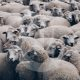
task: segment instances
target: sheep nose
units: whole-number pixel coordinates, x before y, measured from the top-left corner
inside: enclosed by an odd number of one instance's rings
[[[26,36],[29,36],[29,33],[26,33]]]
[[[9,58],[10,61],[13,61],[13,58]]]
[[[74,44],[72,43],[70,45],[72,48]]]
[[[41,26],[41,28],[44,28],[44,26]]]

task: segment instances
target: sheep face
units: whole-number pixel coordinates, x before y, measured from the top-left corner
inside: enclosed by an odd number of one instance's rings
[[[38,12],[40,9],[39,4],[31,4],[30,6],[30,10],[36,12]]]
[[[62,58],[62,59],[66,61],[70,61],[70,59],[72,55],[72,51],[67,51]]]
[[[18,60],[18,51],[13,50],[9,50],[9,54],[8,52],[9,56],[9,60],[13,61],[14,62],[16,60]]]
[[[77,35],[71,34],[67,34],[69,35],[64,35],[63,37],[65,45],[74,46],[76,43],[76,41],[79,37]]]
[[[78,23],[79,21],[79,14],[74,13],[72,16],[72,17],[75,21],[75,23]]]
[[[40,27],[34,24],[31,24],[33,25],[27,26],[26,36],[30,37],[34,37],[34,36],[36,32],[36,30],[37,32]]]
[[[67,50],[63,55],[62,59],[66,61],[68,61],[72,63],[76,62],[78,59],[80,55],[79,51],[75,50]]]
[[[28,19],[23,20],[23,25],[29,25],[31,23],[31,19],[26,18]]]
[[[44,53],[41,53],[33,49],[31,51],[27,52],[28,57],[34,61],[40,63],[44,62],[48,57],[48,55]]]
[[[70,12],[68,12],[65,16],[65,17],[71,24],[72,25],[77,24],[79,21],[79,14],[74,13]]]
[[[16,30],[12,31],[3,32],[3,34],[6,34],[6,40],[9,41],[13,41],[14,43],[14,41],[17,42],[18,42],[17,36],[19,35],[19,32]]]
[[[33,22],[35,22],[33,23],[40,27],[40,29],[43,28],[47,27],[50,21],[48,20],[47,20],[36,18],[36,20],[35,18]]]
[[[34,4],[31,4],[30,6],[30,10],[35,12],[39,12],[41,9],[45,9],[45,5],[42,3],[38,3]]]
[[[21,36],[26,36],[27,26],[23,25],[21,25],[17,30],[20,32]]]
[[[67,15],[66,13],[65,18],[70,22],[74,21],[73,20],[72,17],[72,13],[71,12],[67,12]]]
[[[20,57],[21,59],[22,56],[22,52],[21,48],[17,47],[13,47],[15,48],[11,47],[13,48],[8,49],[8,57],[10,61],[15,62],[13,61],[18,61]]]
[[[49,57],[55,58],[58,57],[60,52],[62,48],[62,46],[58,44],[53,44],[49,46],[48,51]]]
[[[71,4],[71,9],[74,10],[78,10],[78,5],[74,2],[72,3]]]
[[[50,10],[52,11],[51,12],[53,16],[63,16],[63,9],[59,8],[54,8]]]

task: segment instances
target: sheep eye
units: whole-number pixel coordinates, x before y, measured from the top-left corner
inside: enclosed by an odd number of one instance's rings
[[[60,44],[59,46],[58,44],[57,48],[61,48]]]
[[[50,50],[52,50],[52,47],[49,47]]]

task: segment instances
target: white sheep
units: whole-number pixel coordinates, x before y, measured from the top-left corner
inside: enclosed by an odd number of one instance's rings
[[[24,54],[30,50],[31,50],[32,47],[35,47],[37,50],[40,49],[44,50],[43,46],[35,39],[31,37],[20,36],[16,36],[14,40],[8,39],[8,41],[12,42],[16,42],[16,45],[21,46],[19,47],[23,50]],[[13,45],[9,43],[4,45],[7,47],[5,48],[9,48],[11,46],[9,45]]]
[[[13,12],[16,13],[16,12],[19,13],[23,10],[27,8],[27,7],[21,4],[13,2],[9,3],[8,3],[4,5],[0,5],[0,11],[8,12],[13,13]]]
[[[5,41],[6,43],[6,35],[4,33],[9,31],[10,30],[14,29],[12,26],[8,25],[2,25],[4,26],[0,26],[0,38],[4,44]]]
[[[45,79],[52,80],[61,80],[59,79],[64,80],[78,80],[79,78],[78,71],[75,66],[70,63],[67,63],[66,61],[55,59],[50,59],[46,61],[41,64],[38,70],[40,71],[40,73],[38,73],[39,80],[47,80]],[[77,73],[74,72],[77,71]],[[41,72],[41,71],[42,71],[43,72]],[[74,75],[74,73],[75,73],[75,74]]]
[[[58,0],[53,1],[49,2],[47,6],[45,7],[48,9],[50,9],[54,7],[61,8],[67,10],[69,10],[70,6],[69,4],[62,2]]]
[[[48,38],[53,38],[51,37],[55,38],[59,38],[64,35],[66,35],[74,32],[69,28],[64,26],[51,26],[53,27],[49,27],[42,29],[38,30],[35,34],[35,38],[45,38],[43,37]]]
[[[70,26],[70,23],[68,22],[69,21],[61,17],[54,17],[46,15],[37,15],[32,18],[34,19],[38,18],[41,19],[48,20],[49,21],[49,25],[48,26],[61,25],[66,26]]]
[[[23,51],[24,52],[29,52],[27,51],[31,50],[32,46],[36,47],[36,49],[40,49],[39,48],[43,50],[44,50],[44,49],[40,43],[35,39],[30,37],[20,37],[21,41],[20,44],[19,44]]]
[[[9,16],[4,20],[6,25],[10,25],[15,28],[18,28],[22,23],[22,17],[16,15],[13,15]]]
[[[53,17],[52,21],[51,19],[49,25],[49,26],[60,25],[64,26],[68,26],[69,28],[70,24],[71,23],[67,22],[69,21],[61,17]]]
[[[52,44],[57,45],[58,44],[63,45],[64,44],[62,40],[54,38],[38,38],[37,40],[39,41],[44,48],[45,49],[46,49]]]
[[[63,59],[67,61],[68,61],[74,65],[75,65],[79,72],[80,75],[80,66],[79,68],[80,64],[80,55],[78,51],[76,50],[76,46],[74,50],[73,48],[71,49],[66,51],[66,54],[65,52],[62,58]]]

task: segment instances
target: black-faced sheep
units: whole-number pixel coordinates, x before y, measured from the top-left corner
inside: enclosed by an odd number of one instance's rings
[[[57,57],[59,54],[64,45],[63,41],[59,39],[51,38],[41,38],[37,39],[41,44],[44,48],[46,50],[47,50],[49,56],[52,57]]]

